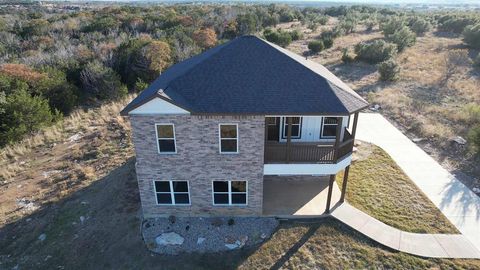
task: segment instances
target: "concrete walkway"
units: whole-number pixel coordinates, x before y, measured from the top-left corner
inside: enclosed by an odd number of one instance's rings
[[[345,202],[333,210],[331,215],[342,222],[379,243],[396,250],[411,254],[425,257],[444,258],[469,258],[480,259],[480,253],[466,237],[460,234],[453,235],[451,234],[424,234],[405,232],[385,224],[365,213],[359,210]]]
[[[419,147],[404,135],[381,115],[374,113],[361,113],[359,117],[356,138],[357,139],[378,145],[386,151],[406,174],[426,195],[472,244],[477,247],[477,253],[480,248],[480,198],[440,165]],[[435,239],[443,238],[440,242],[451,237],[449,236],[443,236]],[[408,238],[412,236],[404,232],[404,237]],[[414,247],[414,241],[411,242],[408,247]],[[456,240],[452,241],[463,245],[463,243]],[[341,214],[342,208],[338,208],[339,211]],[[409,248],[402,246],[404,250]]]

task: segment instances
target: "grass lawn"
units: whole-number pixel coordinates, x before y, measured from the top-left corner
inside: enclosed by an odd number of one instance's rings
[[[380,148],[363,142],[358,148],[358,152],[353,155],[358,159],[351,165],[347,189],[346,199],[350,204],[367,213],[387,224],[399,229],[411,232],[424,233],[459,233],[456,229],[436,207],[403,172],[396,164],[387,153]],[[337,182],[341,187],[343,179],[343,172],[337,176]]]

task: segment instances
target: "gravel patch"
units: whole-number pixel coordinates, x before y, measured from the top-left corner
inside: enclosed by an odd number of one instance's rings
[[[274,218],[258,217],[210,217],[206,218],[202,217],[171,217],[169,218],[157,218],[144,220],[142,224],[142,232],[143,238],[147,246],[151,251],[162,254],[173,254],[197,252],[203,253],[233,250],[256,245],[261,243],[270,237],[278,225],[278,221]]]

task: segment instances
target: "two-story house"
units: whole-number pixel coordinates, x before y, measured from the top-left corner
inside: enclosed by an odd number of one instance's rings
[[[242,36],[175,65],[168,69],[122,111],[122,115],[128,116],[131,122],[136,155],[136,169],[144,217],[150,217],[174,215],[197,216],[224,215],[263,215],[264,178],[305,175],[318,177],[319,181],[328,181],[328,205],[319,206],[329,212],[332,188],[336,174],[342,170],[346,170],[341,201],[344,197],[357,121],[359,111],[367,107],[368,103],[323,66],[255,36]]]

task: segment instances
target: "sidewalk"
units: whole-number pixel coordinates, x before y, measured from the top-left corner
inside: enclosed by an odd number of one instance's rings
[[[426,195],[472,244],[477,247],[477,253],[480,248],[480,198],[434,160],[419,147],[411,141],[381,115],[376,113],[361,113],[359,117],[356,138],[357,139],[378,145],[386,151],[406,174]],[[458,245],[463,246],[463,242],[455,238]],[[440,237],[445,239],[436,238],[440,242],[451,237]],[[416,242],[412,238],[412,245]],[[410,237],[410,235],[405,234],[405,237]]]
[[[459,234],[455,235],[443,234],[422,234],[406,232],[397,229],[383,223],[345,202],[332,211],[331,215],[340,221],[379,243],[396,250],[411,254],[425,257],[444,258],[469,258],[480,259],[480,253],[465,236]]]

